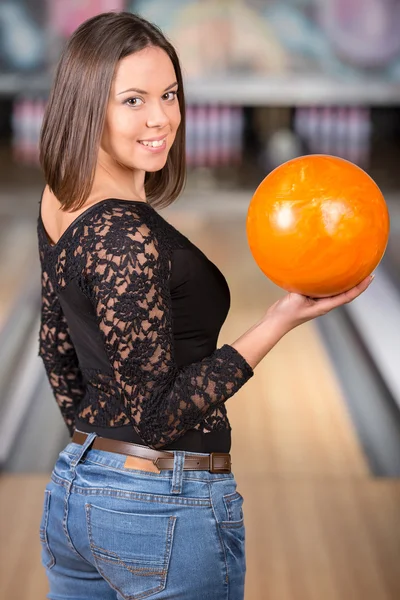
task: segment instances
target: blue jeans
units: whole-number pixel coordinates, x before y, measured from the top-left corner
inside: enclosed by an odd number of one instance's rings
[[[71,442],[60,454],[45,492],[44,507],[40,529],[42,549],[42,562],[46,569],[50,588],[49,600],[136,600],[150,598],[157,600],[243,600],[245,573],[245,532],[242,509],[243,498],[237,491],[233,474],[214,474],[207,471],[184,471],[182,467],[185,452],[174,451],[174,469],[157,473],[124,468],[126,456],[89,448],[97,434],[90,434],[82,446]]]

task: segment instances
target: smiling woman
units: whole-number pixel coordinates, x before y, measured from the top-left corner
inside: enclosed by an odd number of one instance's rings
[[[230,308],[230,292],[223,274],[204,254],[154,209],[172,203],[182,189],[185,176],[185,110],[181,71],[175,50],[156,27],[131,13],[104,13],[82,24],[72,36],[61,59],[44,120],[41,141],[41,159],[47,185],[40,203],[37,233],[42,274],[42,294],[39,351],[53,392],[72,439],[58,458],[45,493],[40,533],[43,561],[50,584],[50,598],[114,600],[140,598],[203,600],[243,600],[246,565],[243,502],[230,466],[231,428],[225,403],[253,376],[253,369],[289,330],[356,297],[368,286],[368,280],[343,295],[317,301],[291,293],[268,309],[262,319],[232,343],[217,347],[218,336]]]
[[[40,157],[48,188],[64,211],[77,211],[107,196],[145,199],[156,207],[165,207],[177,198],[185,183],[185,106],[181,70],[176,51],[157,27],[131,13],[104,13],[85,22],[70,39],[60,60],[44,118],[41,136]],[[111,185],[111,180],[119,185]]]
[[[42,303],[39,349],[53,392],[72,438],[58,459],[45,492],[41,527],[42,559],[50,584],[50,597],[113,600],[117,598],[150,598],[243,599],[245,570],[243,506],[230,465],[230,427],[224,403],[252,376],[252,368],[232,345],[216,349],[217,338],[229,308],[229,290],[223,274],[192,243],[164,220],[154,208],[170,204],[182,189],[185,177],[185,106],[181,72],[176,52],[156,27],[131,13],[104,13],[82,24],[71,38],[60,61],[45,116],[41,139],[41,160],[47,184],[40,203],[38,235],[42,277]]]
[[[107,174],[118,165],[116,176],[122,175],[121,166],[125,176],[131,177],[132,169],[135,174],[136,197],[143,197],[144,173],[158,171],[164,167],[169,152],[174,142],[181,120],[181,113],[177,96],[178,90],[173,64],[165,51],[157,47],[148,47],[121,60],[117,66],[108,104],[105,125],[99,152],[99,169],[107,169]],[[99,171],[94,183],[103,188],[104,182]],[[132,81],[136,84],[135,88],[129,86]]]

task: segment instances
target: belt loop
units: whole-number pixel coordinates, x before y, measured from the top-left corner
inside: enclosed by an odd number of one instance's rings
[[[178,494],[182,493],[183,470],[185,459],[185,451],[174,451],[174,464],[172,480],[171,485],[171,494]]]
[[[96,433],[89,433],[85,441],[81,447],[80,451],[77,457],[74,458],[70,463],[72,468],[75,468],[77,465],[81,460],[88,449],[89,449],[97,435]]]

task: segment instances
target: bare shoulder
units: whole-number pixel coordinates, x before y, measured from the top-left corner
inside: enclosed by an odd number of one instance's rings
[[[75,211],[69,212],[63,211],[60,203],[56,196],[51,191],[47,184],[43,192],[41,206],[41,218],[46,231],[52,243],[56,243],[66,230],[76,218],[95,202],[88,202],[82,207]]]
[[[73,222],[90,208],[98,204],[103,204],[107,200],[114,199],[111,194],[106,197],[92,194],[80,208],[74,211],[67,212],[62,210],[60,202],[47,185],[42,195],[41,212],[41,218],[45,229],[51,243],[56,244]],[[137,206],[137,201],[131,203],[131,211],[127,211],[130,202],[128,198],[122,199],[125,203],[123,207],[117,201],[113,206],[111,203],[113,223],[117,228],[121,226],[122,219],[127,235],[133,229],[143,229],[142,233],[144,237],[149,234],[148,228],[143,224],[142,228],[138,228],[138,222],[141,221],[140,212],[137,216],[137,219],[132,219],[132,213]],[[110,211],[110,204],[107,208],[108,214]]]

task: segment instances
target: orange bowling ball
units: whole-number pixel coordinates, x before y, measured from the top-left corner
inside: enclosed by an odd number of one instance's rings
[[[383,195],[377,185],[365,171],[348,161],[334,156],[322,155],[308,155],[291,160],[274,169],[259,185],[249,205],[246,227],[249,246],[256,263],[268,278],[283,289],[312,297],[332,296],[348,290],[359,283],[375,269],[385,252],[389,234],[389,214]]]

